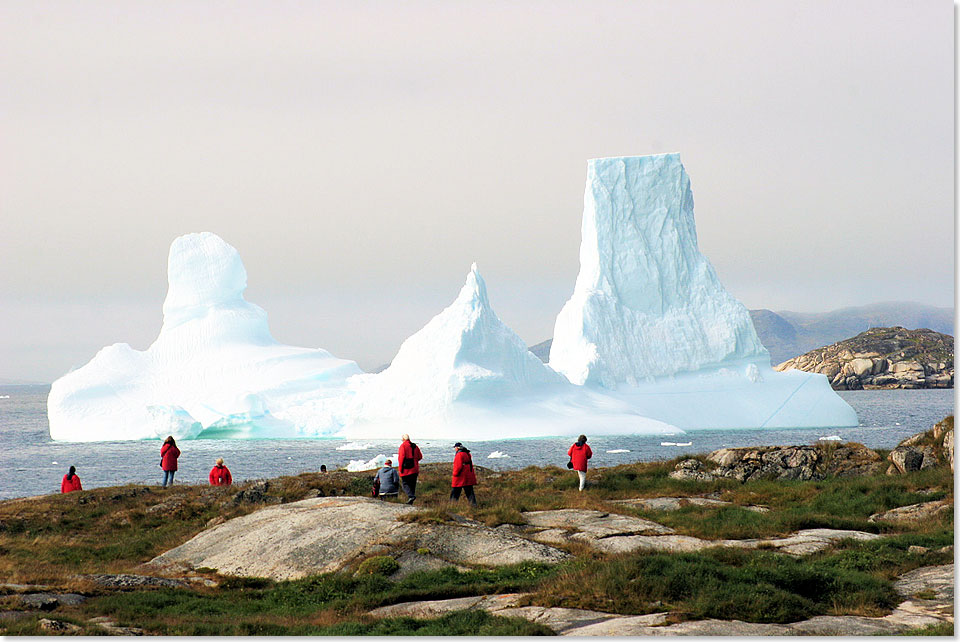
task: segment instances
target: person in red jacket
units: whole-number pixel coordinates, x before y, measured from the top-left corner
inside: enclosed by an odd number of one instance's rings
[[[228,486],[232,484],[232,477],[228,468],[224,465],[224,461],[221,457],[216,460],[216,465],[212,468],[209,474],[209,484],[216,486]]]
[[[419,471],[419,462],[422,458],[422,454],[419,448],[415,443],[411,442],[408,434],[402,434],[402,442],[398,450],[398,460],[400,464],[399,473],[402,489],[408,497],[407,504],[413,504],[416,498],[415,490]]]
[[[570,457],[573,469],[577,471],[579,479],[579,489],[581,492],[584,488],[586,479],[587,462],[592,456],[592,451],[589,445],[586,444],[588,438],[584,435],[580,435],[575,443],[568,449],[568,456]]]
[[[456,452],[454,462],[453,462],[451,501],[458,501],[460,496],[462,490],[471,504],[476,507],[477,503],[473,488],[476,483],[476,478],[471,456],[470,451],[459,442],[454,445]]]
[[[166,489],[168,482],[171,487],[174,479],[174,473],[178,470],[177,461],[181,453],[177,447],[174,438],[168,435],[161,448],[161,467],[164,472],[164,477],[162,487]]]
[[[70,466],[68,473],[64,475],[61,484],[61,492],[65,493],[82,490],[80,478],[76,474],[76,470],[74,466]]]

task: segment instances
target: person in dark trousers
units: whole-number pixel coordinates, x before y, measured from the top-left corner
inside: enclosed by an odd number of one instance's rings
[[[422,458],[422,454],[419,448],[415,443],[411,442],[408,434],[402,434],[402,442],[398,450],[398,457],[400,466],[399,475],[403,491],[408,497],[407,504],[413,504],[416,498],[416,486],[419,470],[419,462]]]
[[[568,453],[573,469],[576,470],[579,478],[579,491],[584,489],[586,478],[587,462],[592,456],[592,451],[589,445],[587,445],[587,437],[584,435],[580,435],[575,443],[569,448]]]
[[[174,475],[178,468],[177,461],[181,453],[177,447],[173,436],[168,436],[163,443],[161,450],[161,467],[164,472],[164,477],[162,487],[166,488],[168,484],[172,487]]]
[[[453,464],[452,477],[452,489],[450,497],[451,501],[458,501],[460,496],[462,490],[471,504],[476,507],[477,503],[473,488],[476,483],[476,478],[471,456],[470,451],[459,442],[454,445],[456,452]]]
[[[74,466],[70,466],[69,471],[64,476],[61,483],[61,492],[65,493],[82,490],[81,482],[79,476],[76,475],[76,470]]]
[[[218,458],[215,465],[211,470],[209,474],[209,481],[211,485],[218,486],[228,486],[232,484],[232,476],[228,468],[224,465],[224,461],[222,458]]]
[[[378,472],[375,478],[374,485],[378,496],[382,501],[387,497],[394,497],[398,496],[400,489],[400,478],[396,471],[392,466],[392,460],[389,459],[385,461],[384,465]]]

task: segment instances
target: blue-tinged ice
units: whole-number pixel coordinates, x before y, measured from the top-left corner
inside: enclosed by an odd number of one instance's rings
[[[485,282],[474,264],[455,301],[404,342],[389,368],[378,374],[364,374],[353,361],[337,358],[325,350],[280,345],[270,334],[265,311],[243,299],[248,277],[236,250],[212,233],[189,234],[174,240],[170,250],[163,326],[157,340],[144,352],[119,343],[102,349],[89,363],[54,382],[47,402],[52,439],[80,441],[158,438],[171,434],[179,438],[225,437],[244,438],[338,436],[355,440],[396,439],[405,431],[419,439],[484,440],[525,437],[651,433],[667,435],[708,428],[788,428],[856,426],[857,416],[819,373],[774,372],[745,307],[726,291],[698,247],[689,179],[677,154],[589,160],[580,253],[581,269],[572,295],[557,318],[549,365],[542,363],[492,309]],[[370,466],[378,462],[358,460],[355,466]]]

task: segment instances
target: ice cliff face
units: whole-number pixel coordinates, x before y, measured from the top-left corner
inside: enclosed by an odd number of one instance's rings
[[[224,427],[267,416],[277,397],[302,389],[320,390],[343,382],[345,378],[361,372],[354,362],[336,358],[324,350],[279,345],[270,334],[265,311],[243,299],[248,277],[237,251],[213,233],[198,233],[178,237],[171,246],[168,263],[169,290],[163,306],[164,322],[157,340],[145,351],[137,351],[122,342],[102,349],[90,362],[53,383],[47,405],[52,438],[76,441],[174,436],[191,437],[210,427]]]
[[[490,305],[485,282],[473,264],[462,289],[454,302],[403,343],[389,368],[370,379],[357,394],[357,414],[358,419],[427,417],[442,413],[455,401],[486,401],[490,403],[541,385],[566,383],[563,378],[530,353],[524,341],[500,320]]]
[[[557,318],[550,367],[543,364],[491,309],[485,284],[474,264],[456,300],[403,343],[391,366],[378,375],[363,374],[354,362],[337,358],[324,350],[280,345],[270,334],[265,311],[243,299],[248,277],[236,250],[212,233],[189,234],[173,241],[168,262],[169,289],[163,306],[164,322],[157,340],[144,352],[119,343],[102,349],[90,362],[53,383],[47,404],[52,439],[83,441],[205,436],[248,437],[340,436],[395,439],[407,431],[419,438],[475,440],[528,437],[629,434],[709,428],[856,426],[855,412],[835,394],[823,374],[773,371],[745,308],[724,289],[698,248],[689,180],[677,155],[600,159],[589,162],[580,254],[581,268],[573,294]]]
[[[652,156],[596,159],[588,162],[580,254],[580,269],[573,295],[557,317],[549,364],[575,384],[592,383],[612,388],[622,383],[634,384],[680,373],[724,367],[748,367],[750,363],[769,366],[769,356],[755,332],[747,309],[724,289],[711,265],[698,249],[690,181],[677,153]]]

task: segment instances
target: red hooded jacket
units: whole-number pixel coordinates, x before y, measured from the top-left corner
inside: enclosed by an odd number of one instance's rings
[[[180,450],[174,445],[168,443],[164,443],[161,448],[161,468],[165,471],[174,471],[178,470],[177,464],[177,460],[180,454]]]
[[[69,480],[67,474],[65,474],[62,480],[61,487],[61,492],[65,493],[82,490],[81,483],[79,476],[75,474]]]
[[[409,440],[403,441],[398,450],[398,456],[400,467],[398,472],[401,477],[418,473],[419,471],[419,462],[422,458],[422,454],[419,448]],[[412,466],[410,466],[408,460],[412,461]]]
[[[587,468],[587,460],[592,457],[592,451],[589,445],[585,443],[581,446],[578,446],[575,442],[568,451],[568,456],[570,456],[572,460],[574,470],[586,472]]]
[[[215,465],[211,470],[209,474],[209,484],[216,486],[228,486],[232,484],[232,477],[228,468],[223,465]]]
[[[471,456],[468,450],[457,450],[453,464],[452,487],[459,487],[472,486],[476,485],[476,478]]]

